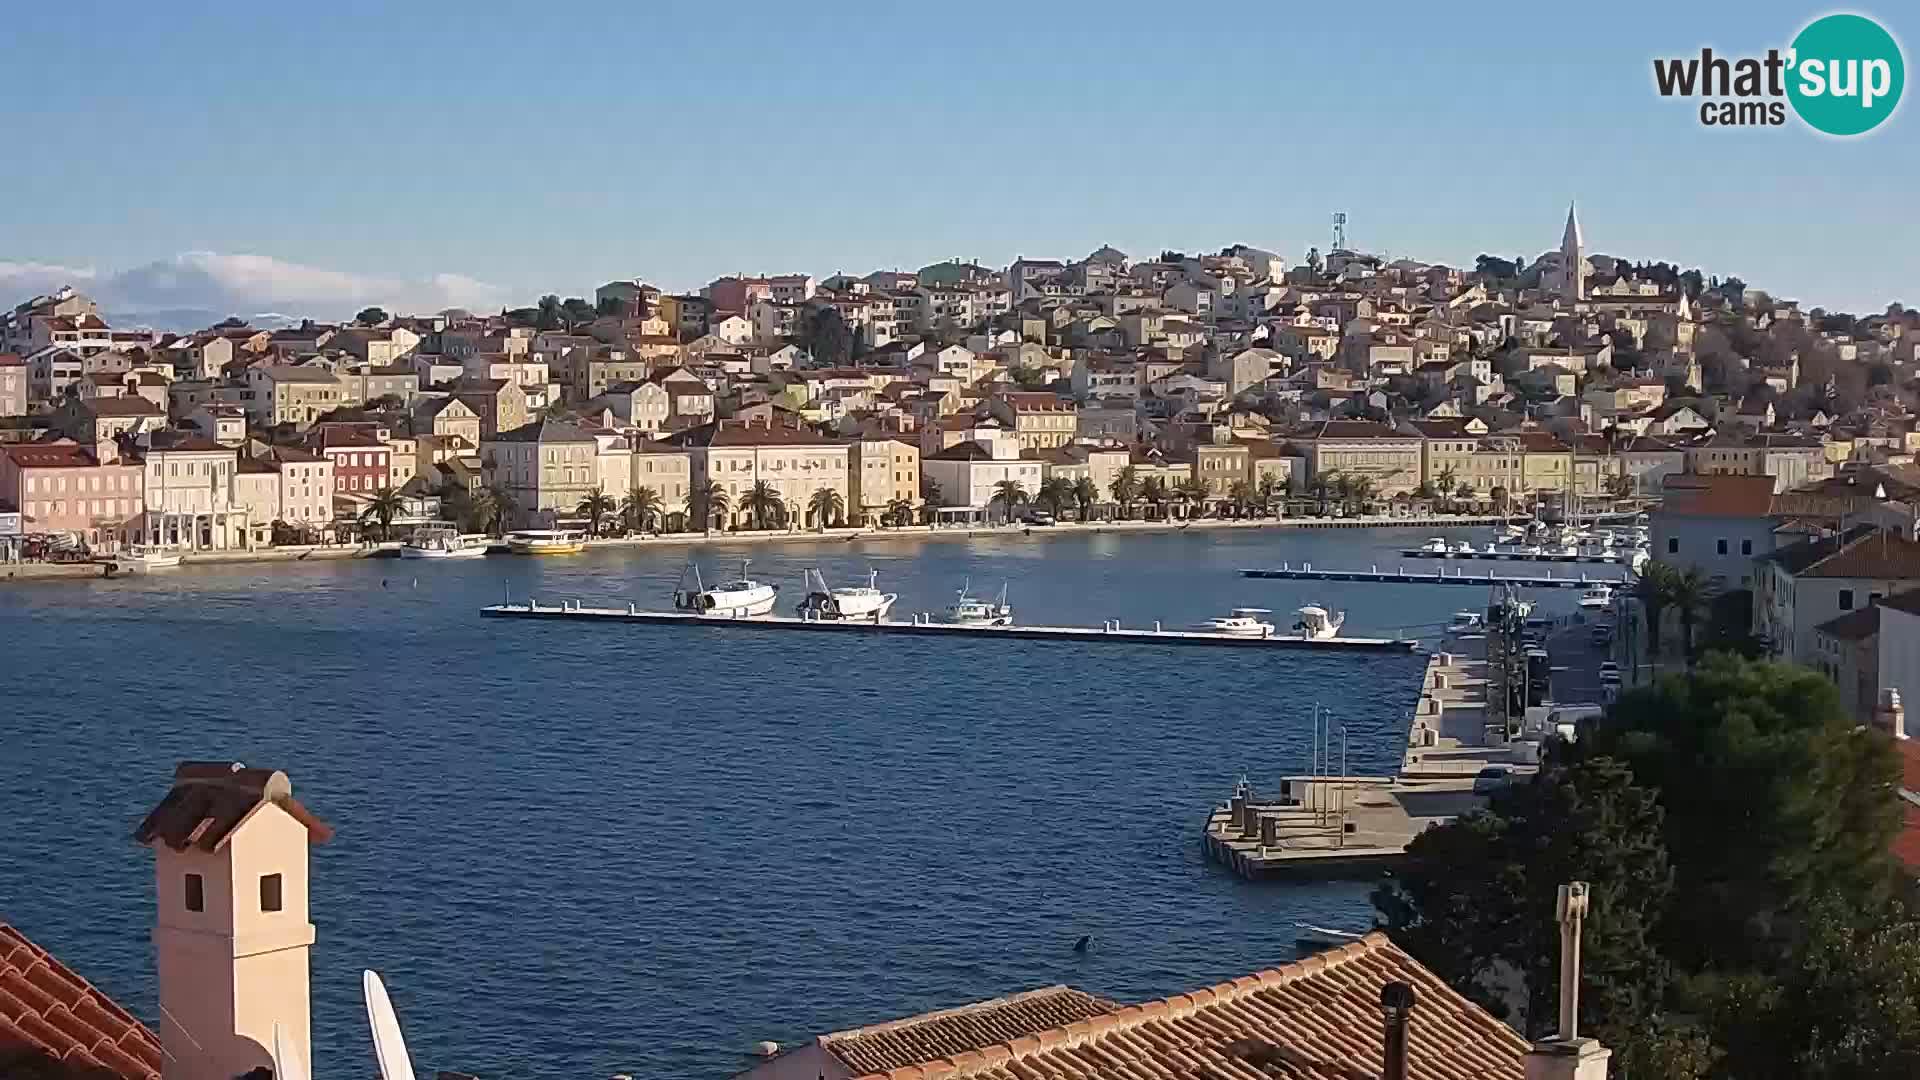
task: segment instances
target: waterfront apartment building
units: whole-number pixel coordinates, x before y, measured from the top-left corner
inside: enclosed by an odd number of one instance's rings
[[[685,513],[692,482],[692,459],[689,450],[668,444],[640,439],[634,445],[631,461],[632,473],[630,489],[650,488],[660,496],[663,515],[669,518]]]
[[[1400,432],[1382,423],[1360,420],[1330,420],[1317,423],[1291,433],[1287,440],[1302,452],[1309,477],[1341,476],[1369,478],[1376,486],[1376,494],[1383,497],[1410,493],[1423,482],[1423,439],[1418,433]]]
[[[524,525],[573,514],[581,502],[603,481],[598,461],[600,444],[593,433],[577,425],[557,420],[540,420],[482,439],[481,460],[514,503],[516,523]],[[609,487],[606,492],[616,498],[624,493]]]
[[[919,445],[903,436],[865,435],[851,444],[850,491],[847,516],[850,523],[863,524],[877,520],[895,500],[903,500],[916,505],[920,502],[919,485],[921,470]]]
[[[962,509],[977,513],[987,513],[1001,481],[1018,482],[1029,497],[1038,491],[1044,478],[1045,465],[1038,456],[1022,457],[1017,437],[1011,432],[983,428],[974,433],[975,438],[922,457],[922,474],[938,486],[939,506],[950,510]]]
[[[0,504],[16,507],[23,517],[21,528],[24,533],[62,533],[75,536],[95,550],[115,550],[123,524],[141,513],[143,468],[140,462],[123,460],[112,439],[86,445],[66,438],[50,442],[0,446]]]
[[[367,496],[392,486],[393,448],[375,435],[356,426],[327,425],[307,441],[307,450],[330,461],[335,494]]]
[[[237,453],[232,447],[223,446],[195,432],[170,430],[150,433],[144,447],[143,507],[139,519],[128,526],[130,542],[189,550],[223,550],[247,548],[250,542],[248,508],[234,498]]]
[[[323,414],[348,404],[347,389],[338,376],[322,367],[265,366],[247,369],[239,402],[255,425],[265,427],[287,424],[304,428]]]
[[[1834,619],[1878,604],[1883,599],[1920,586],[1920,542],[1871,524],[1858,524],[1837,535],[1806,540],[1780,548],[1760,560],[1753,602],[1754,632],[1768,640],[1774,655],[1789,662],[1818,666],[1816,629]]]
[[[809,503],[820,489],[837,491],[850,514],[855,506],[850,485],[851,450],[847,441],[819,434],[791,415],[767,408],[753,419],[717,420],[671,435],[665,442],[689,451],[695,487],[712,480],[729,498],[731,524],[748,525],[752,520],[742,503],[756,483],[767,482],[779,496],[792,523],[815,525]]]
[[[275,446],[270,448],[256,460],[273,469],[278,481],[276,513],[269,521],[277,520],[299,526],[323,528],[334,519],[334,498],[336,487],[333,458],[296,448]]]

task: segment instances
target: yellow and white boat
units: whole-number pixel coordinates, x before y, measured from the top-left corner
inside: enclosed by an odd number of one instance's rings
[[[509,534],[506,539],[509,550],[515,554],[546,555],[576,554],[585,549],[585,539],[583,533],[563,530],[525,530]]]

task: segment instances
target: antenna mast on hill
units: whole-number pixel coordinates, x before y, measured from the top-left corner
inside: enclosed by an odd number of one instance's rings
[[[1333,217],[1333,250],[1347,250],[1345,227],[1347,222],[1347,214],[1343,212],[1334,212]]]

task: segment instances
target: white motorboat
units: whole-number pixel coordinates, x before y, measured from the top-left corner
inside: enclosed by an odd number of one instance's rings
[[[820,570],[810,568],[804,576],[809,591],[797,607],[800,617],[832,621],[856,620],[883,621],[897,598],[897,594],[880,592],[877,587],[877,571],[870,569],[868,584],[829,589]]]
[[[1484,619],[1481,614],[1470,611],[1459,611],[1453,615],[1445,630],[1446,634],[1461,634],[1481,632],[1485,629]]]
[[[1344,623],[1345,613],[1331,611],[1323,606],[1311,604],[1297,609],[1298,619],[1293,627],[1306,640],[1324,640],[1336,637]]]
[[[1502,527],[1497,537],[1498,541],[1505,543],[1524,541],[1528,535],[1527,527],[1512,523],[1508,523]]]
[[[468,541],[457,529],[442,527],[423,527],[416,530],[400,549],[400,557],[412,559],[464,559],[485,556],[489,545],[480,541]]]
[[[674,592],[674,604],[677,609],[708,617],[723,618],[750,618],[770,614],[777,600],[778,586],[757,581],[747,576],[748,560],[742,560],[741,578],[709,588],[702,581],[698,567],[690,563],[688,567],[694,575],[693,589],[679,588]],[[683,570],[682,585],[686,579]]]
[[[1444,554],[1450,551],[1448,542],[1443,538],[1435,537],[1427,540],[1419,550],[1423,552]]]
[[[1266,638],[1273,636],[1275,629],[1273,624],[1259,617],[1270,613],[1270,609],[1258,608],[1233,608],[1227,616],[1210,619],[1194,626],[1199,630],[1235,637]]]
[[[524,530],[508,534],[506,540],[509,550],[517,554],[544,555],[579,553],[585,549],[585,540],[582,533],[564,530]]]
[[[173,568],[181,565],[182,557],[179,552],[149,545],[135,545],[115,556],[111,564],[115,573],[138,574],[147,573],[155,570]]]
[[[1002,627],[1012,625],[1012,613],[1007,601],[1007,588],[1004,584],[996,601],[987,601],[972,597],[967,586],[963,585],[955,602],[946,609],[946,621],[954,625],[978,627]]]
[[[1577,547],[1570,543],[1562,541],[1551,543],[1539,549],[1538,553],[1546,556],[1561,557],[1567,557],[1576,556],[1579,552]]]
[[[1469,541],[1462,540],[1453,543],[1449,549],[1451,553],[1460,554],[1472,554],[1476,551],[1474,545]]]
[[[1606,584],[1594,584],[1583,591],[1577,602],[1581,608],[1592,609],[1604,609],[1610,606],[1612,602],[1612,589]]]

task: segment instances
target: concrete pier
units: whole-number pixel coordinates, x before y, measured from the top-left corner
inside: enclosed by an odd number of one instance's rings
[[[1297,569],[1285,563],[1281,568],[1246,568],[1239,571],[1246,578],[1406,584],[1431,584],[1486,587],[1508,585],[1525,588],[1584,588],[1596,584],[1622,586],[1627,580],[1621,575],[1591,575],[1584,573],[1555,576],[1550,569],[1543,575],[1499,575],[1490,570],[1484,573],[1470,572],[1463,566],[1450,575],[1444,566],[1433,572],[1411,572],[1399,567],[1384,571],[1376,565],[1366,570],[1319,570],[1306,563]]]
[[[1487,732],[1484,637],[1452,637],[1429,659],[1409,726],[1408,741],[1399,772],[1391,777],[1292,776],[1282,779],[1280,791],[1264,796],[1243,781],[1227,804],[1211,810],[1202,834],[1206,856],[1248,880],[1301,880],[1375,877],[1405,861],[1407,847],[1422,830],[1486,805],[1484,796],[1473,794],[1474,777],[1484,768],[1499,764],[1521,774],[1536,768],[1522,751],[1496,742]]]

